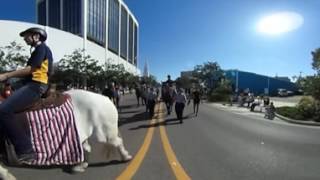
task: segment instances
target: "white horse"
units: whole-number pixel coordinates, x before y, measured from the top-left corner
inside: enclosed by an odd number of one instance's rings
[[[69,90],[64,93],[71,95],[72,103],[74,108],[75,122],[79,136],[79,139],[82,144],[83,149],[88,152],[91,152],[91,147],[88,141],[89,138],[98,142],[106,144],[104,149],[106,154],[111,148],[116,148],[120,154],[123,161],[128,161],[132,159],[132,157],[124,147],[122,138],[119,136],[118,125],[118,112],[115,106],[110,99],[102,95],[82,90]],[[77,172],[84,172],[88,166],[88,162],[83,162],[79,164],[72,167],[72,171]],[[15,179],[7,170],[0,166],[0,178],[11,180]]]
[[[74,108],[75,121],[79,136],[80,141],[82,144],[85,151],[91,152],[91,147],[88,141],[89,137],[93,137],[93,139],[101,143],[105,143],[106,147],[105,150],[109,150],[110,145],[118,150],[120,154],[123,161],[128,161],[132,159],[132,157],[124,147],[122,138],[119,136],[118,125],[118,112],[115,106],[110,99],[102,95],[82,90],[71,90],[66,92],[64,92],[71,96],[72,101]],[[73,167],[72,170],[76,172],[83,172],[88,165],[87,161],[80,164]]]

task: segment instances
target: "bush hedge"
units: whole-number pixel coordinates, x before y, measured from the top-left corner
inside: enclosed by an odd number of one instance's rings
[[[229,101],[230,95],[228,94],[223,94],[212,92],[214,93],[209,94],[208,99],[208,101],[213,102],[224,102]]]
[[[314,117],[316,113],[316,104],[315,100],[311,97],[307,96],[303,96],[305,97],[302,97],[297,106],[298,110],[299,110],[303,117],[308,118],[309,118],[309,119]]]
[[[282,106],[284,107],[280,107],[276,108],[276,112],[281,115],[292,119],[299,120],[308,120],[308,118],[305,118],[301,112],[297,107],[292,107]]]

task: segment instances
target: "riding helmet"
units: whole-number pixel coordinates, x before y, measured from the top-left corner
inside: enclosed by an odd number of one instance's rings
[[[40,36],[40,41],[44,42],[44,40],[45,42],[47,38],[47,34],[46,31],[40,28],[36,27],[31,27],[33,28],[26,29],[26,30],[21,32],[20,35],[22,37],[23,37],[27,34],[29,33],[34,34],[39,34]]]

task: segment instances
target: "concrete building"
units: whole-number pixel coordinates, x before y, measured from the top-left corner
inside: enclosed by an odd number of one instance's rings
[[[138,62],[139,26],[137,21],[133,14],[122,0],[36,0],[36,14],[37,24],[23,22],[0,20],[0,33],[5,35],[0,40],[0,46],[8,45],[10,42],[15,41],[27,48],[23,40],[18,33],[33,26],[44,28],[48,34],[48,38],[47,43],[53,52],[54,60],[56,63],[66,55],[70,54],[77,49],[85,49],[84,53],[99,61],[102,65],[106,63],[113,64],[123,64],[127,71],[137,75],[141,74],[138,68]]]

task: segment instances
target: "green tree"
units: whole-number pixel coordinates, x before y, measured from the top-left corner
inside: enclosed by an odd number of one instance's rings
[[[28,56],[24,55],[26,50],[23,48],[24,47],[14,41],[9,43],[9,45],[2,47],[0,47],[0,70],[1,72],[15,70],[19,67],[21,67],[25,66],[26,62],[27,62]]]
[[[311,84],[310,91],[314,98],[318,101],[320,101],[320,48],[317,48],[317,49],[311,52],[312,56],[312,66],[315,71],[316,69],[317,74],[313,77],[310,84]]]
[[[312,66],[314,70],[316,70],[318,75],[320,75],[320,48],[318,48],[313,51],[311,53],[313,57],[312,60]]]
[[[211,61],[207,62],[202,65],[196,65],[193,71],[193,75],[199,82],[199,84],[204,83],[206,87],[210,88],[208,89],[213,89],[219,86],[219,83],[224,76],[223,72],[218,63],[216,62],[209,62]]]
[[[178,87],[181,87],[185,89],[191,89],[194,83],[195,85],[196,83],[196,82],[193,77],[186,76],[182,76],[182,77],[177,78],[175,81]]]
[[[153,75],[148,76],[150,77],[143,77],[141,78],[142,82],[148,85],[149,86],[157,86],[160,84],[157,82],[157,78]]]
[[[315,104],[315,113],[314,118],[316,121],[320,121],[320,48],[318,48],[311,52],[312,56],[312,66],[315,71],[316,69],[317,74],[313,76],[311,80],[308,82],[310,85],[309,90],[316,101]]]
[[[78,49],[74,51],[69,55],[65,55],[64,58],[59,61],[57,69],[59,70],[55,73],[66,74],[69,76],[68,81],[67,83],[71,83],[74,86],[78,88],[80,87],[91,86],[95,86],[96,84],[99,80],[98,76],[103,72],[103,68],[99,65],[97,60],[91,58],[90,54],[85,56],[83,54],[83,50]]]
[[[124,82],[126,78],[124,77],[126,72],[125,68],[124,68],[123,64],[107,64],[105,70],[104,68],[103,74],[104,80],[108,83],[115,82],[120,84]]]

